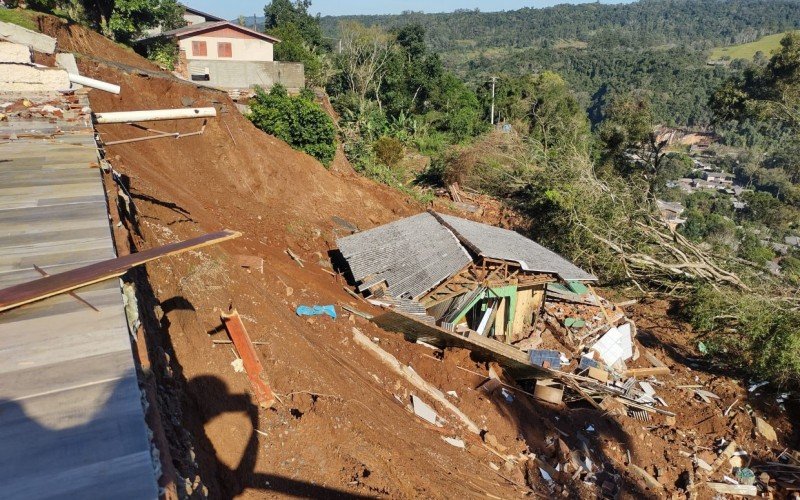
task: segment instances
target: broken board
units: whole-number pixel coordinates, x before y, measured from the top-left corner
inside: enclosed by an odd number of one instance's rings
[[[10,287],[0,290],[0,312],[43,299],[64,293],[122,275],[131,268],[159,258],[218,243],[239,237],[241,233],[228,230],[223,230],[181,242],[173,243],[120,257],[97,262],[93,264]]]
[[[411,317],[393,310],[389,310],[378,316],[374,317],[371,321],[385,330],[397,332],[404,334],[406,338],[412,341],[421,341],[439,347],[452,347],[465,348],[486,359],[496,361],[505,367],[511,376],[517,379],[535,379],[552,378],[556,376],[554,372],[545,368],[532,364],[525,353],[518,349],[493,339],[482,336],[473,331],[462,332],[451,332],[430,324],[423,323]]]
[[[228,314],[222,314],[221,318],[226,329],[243,363],[244,369],[251,383],[257,399],[262,407],[267,408],[271,407],[274,403],[274,395],[268,383],[264,374],[264,370],[258,355],[237,311],[233,310]]]

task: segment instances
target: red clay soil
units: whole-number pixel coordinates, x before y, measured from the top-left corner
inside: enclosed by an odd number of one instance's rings
[[[348,173],[331,172],[310,157],[252,127],[224,93],[163,77],[127,72],[97,59],[116,59],[118,46],[79,29],[45,23],[45,31],[56,32],[61,47],[74,47],[92,57],[79,59],[81,73],[121,85],[119,97],[95,89],[89,95],[95,112],[214,105],[219,116],[208,120],[203,135],[108,146],[105,154],[125,187],[111,201],[119,252],[147,248],[226,228],[242,231],[243,237],[199,252],[190,252],[148,265],[126,277],[137,285],[148,348],[159,389],[159,404],[177,472],[181,476],[179,490],[193,497],[366,496],[412,498],[600,497],[600,488],[562,475],[550,486],[526,454],[532,453],[554,465],[564,461],[564,451],[588,449],[599,468],[618,475],[622,498],[658,497],[627,468],[629,450],[632,462],[644,468],[671,491],[677,491],[681,472],[692,469],[691,460],[682,453],[711,450],[716,437],[734,438],[756,458],[797,442],[788,414],[772,398],[752,399],[741,382],[691,358],[686,326],[666,318],[666,303],[636,306],[640,349],[648,349],[674,369],[656,387],[659,395],[679,414],[674,425],[657,415],[650,423],[625,416],[601,415],[596,409],[556,408],[536,401],[521,391],[481,388],[490,367],[463,350],[447,350],[443,356],[343,311],[341,303],[365,312],[378,312],[370,305],[352,298],[342,288],[347,284],[331,268],[329,253],[337,237],[349,233],[333,216],[366,229],[425,209],[394,190]],[[230,365],[237,357],[228,343],[219,312],[237,308],[256,347],[279,402],[268,411],[256,407],[245,375]],[[352,341],[352,328],[356,327],[444,392],[485,432],[482,438],[469,432],[447,410],[420,393]],[[411,394],[422,396],[447,422],[439,429],[414,416],[409,408]],[[97,127],[104,142],[147,135],[131,125],[106,125]],[[776,426],[780,444],[753,436],[750,409]],[[339,316],[304,319],[294,314],[297,305],[336,304]],[[160,122],[148,126],[167,132],[201,129],[202,119]],[[709,404],[674,386],[699,383],[722,398]],[[259,256],[265,260],[264,271],[247,270],[237,264],[237,255]],[[127,53],[123,64],[143,68],[151,64]],[[457,437],[467,442],[464,450],[444,442],[443,437]],[[302,259],[303,267],[285,252],[289,248]],[[116,215],[114,200],[122,207],[121,220]],[[738,398],[738,402],[726,418],[722,414]],[[700,490],[700,498],[711,498],[709,490]]]

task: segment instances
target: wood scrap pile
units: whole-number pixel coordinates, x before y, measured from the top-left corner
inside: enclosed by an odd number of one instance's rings
[[[775,461],[762,462],[757,460],[733,440],[727,441],[721,437],[716,444],[716,457],[706,452],[705,457],[698,453],[692,455],[694,467],[687,490],[693,494],[698,490],[705,488],[717,493],[744,496],[757,496],[764,494],[771,498],[776,496],[788,498],[800,491],[800,452],[785,450],[778,454]]]
[[[670,374],[670,369],[655,356],[640,349],[635,341],[636,329],[634,322],[626,317],[621,308],[600,297],[592,289],[570,282],[569,286],[549,284],[539,320],[535,322],[533,335],[542,339],[546,330],[556,344],[541,346],[556,349],[563,346],[568,352],[549,349],[528,349],[532,362],[544,366],[540,360],[546,359],[547,368],[558,370],[556,380],[566,388],[562,402],[553,397],[553,381],[537,381],[537,388],[541,385],[540,393],[547,396],[539,398],[552,403],[568,403],[583,401],[604,412],[622,413],[647,423],[655,413],[673,419],[676,414],[665,409],[669,404],[657,394],[656,387],[664,384],[655,377]],[[629,368],[626,363],[637,360],[643,356],[650,366],[641,368]],[[555,357],[544,355],[552,352],[557,353]],[[560,357],[560,362],[551,361]]]
[[[483,213],[483,209],[478,198],[477,194],[471,194],[462,190],[457,182],[456,182],[447,187],[447,193],[453,201],[453,205],[458,209],[465,212],[479,215]]]

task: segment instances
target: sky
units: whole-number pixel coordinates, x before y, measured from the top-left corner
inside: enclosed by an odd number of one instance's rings
[[[379,14],[397,14],[407,10],[429,12],[448,12],[458,9],[479,9],[485,12],[492,11],[513,10],[525,7],[544,7],[566,3],[588,3],[596,0],[442,0],[436,1],[422,0],[312,0],[311,13],[325,15]],[[224,2],[209,0],[184,0],[182,3],[202,11],[228,19],[234,19],[241,15],[250,16],[254,14],[262,16],[264,5],[270,0],[228,0]],[[599,0],[599,3],[626,3],[632,0]]]

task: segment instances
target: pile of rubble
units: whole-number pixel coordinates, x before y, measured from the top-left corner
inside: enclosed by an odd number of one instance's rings
[[[733,440],[719,437],[712,448],[700,446],[696,438],[676,429],[676,414],[668,409],[669,403],[658,391],[675,388],[697,400],[709,404],[721,398],[700,384],[672,385],[659,377],[671,375],[671,368],[637,342],[635,323],[624,314],[621,306],[633,303],[615,305],[588,290],[579,293],[566,287],[549,285],[547,299],[542,309],[542,317],[531,337],[549,349],[532,349],[528,351],[532,362],[553,371],[553,379],[537,380],[532,394],[539,399],[558,406],[587,404],[609,415],[625,415],[657,428],[663,426],[674,429],[681,442],[679,454],[692,460],[693,468],[682,473],[678,487],[694,498],[701,486],[717,493],[746,496],[773,495],[778,492],[797,496],[800,491],[800,452],[785,450],[768,458],[755,458]],[[549,481],[564,476],[563,471],[574,471],[573,478],[600,485],[604,496],[615,497],[619,478],[601,478],[602,467],[597,466],[587,445],[581,452],[557,453],[569,448],[559,439],[553,444],[552,463],[537,458],[542,477]],[[773,427],[746,406],[753,424],[753,434],[777,443],[777,435]],[[643,468],[632,463],[628,454],[626,467],[646,483],[651,491],[661,492],[665,490],[664,484]],[[724,411],[725,418],[733,411],[738,399]],[[632,364],[645,366],[631,369]],[[755,384],[749,392],[758,388]]]

